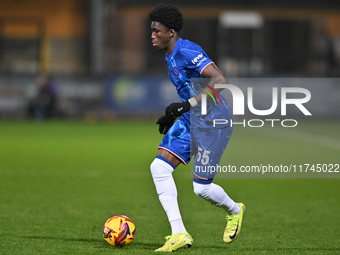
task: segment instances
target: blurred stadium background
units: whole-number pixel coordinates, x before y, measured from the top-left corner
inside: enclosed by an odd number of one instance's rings
[[[160,2],[151,0],[138,1],[130,0],[2,0],[0,6],[0,119],[21,119],[29,117],[29,106],[37,94],[38,75],[48,72],[57,88],[56,117],[66,118],[114,119],[121,116],[141,117],[154,117],[159,115],[167,104],[177,98],[168,78],[163,54],[152,48],[150,41],[150,31],[147,16],[150,9]],[[260,1],[213,1],[197,1],[166,1],[177,5],[184,13],[185,23],[182,33],[183,37],[197,42],[229,77],[267,77],[277,82],[277,77],[340,77],[340,1]],[[316,105],[324,104],[323,110],[315,117],[339,117],[338,111],[339,83],[330,79],[316,85],[316,92],[311,96]],[[319,93],[323,97],[314,101]]]
[[[102,239],[102,226],[106,219],[115,214],[126,214],[136,223],[137,231],[135,242],[122,251],[115,249],[114,254],[150,254],[164,242],[163,236],[170,232],[165,214],[158,200],[149,170],[149,166],[157,152],[157,146],[162,138],[154,122],[167,105],[178,97],[168,78],[164,55],[151,47],[148,13],[160,0],[0,0],[0,254],[112,254],[113,250]],[[289,118],[296,118],[300,122],[298,128],[267,127],[259,128],[235,128],[226,153],[231,164],[242,165],[339,164],[340,136],[339,130],[340,116],[340,2],[332,0],[315,1],[215,0],[165,1],[175,4],[183,11],[185,22],[182,37],[198,42],[225,73],[233,85],[254,86],[255,107],[266,109],[271,105],[271,87],[294,86],[308,88],[312,96],[306,107],[314,115],[301,123],[302,113],[295,109],[289,109]],[[201,200],[192,191],[192,179],[189,175],[189,168],[181,165],[174,173],[179,194],[179,203],[188,229],[195,239],[195,246],[186,254],[299,254],[339,254],[339,173],[330,174],[328,178],[242,178],[217,178],[216,182],[222,185],[235,200],[244,202],[248,208],[243,233],[233,245],[226,247],[218,237],[225,227],[225,214]],[[51,116],[58,121],[33,121],[44,117],[36,103],[50,100],[57,96]],[[50,97],[39,96],[40,86],[44,80],[41,74],[47,74],[52,84]]]

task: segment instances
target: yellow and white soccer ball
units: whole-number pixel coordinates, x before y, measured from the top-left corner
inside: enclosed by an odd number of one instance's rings
[[[111,245],[117,247],[123,247],[131,243],[133,240],[135,236],[135,226],[131,219],[130,220],[127,216],[121,215],[115,215],[111,217],[105,222],[105,223],[103,227],[103,236],[106,241]]]

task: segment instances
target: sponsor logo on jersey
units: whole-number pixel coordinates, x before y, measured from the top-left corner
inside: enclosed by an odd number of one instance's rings
[[[206,61],[206,57],[203,58],[203,53],[198,54],[194,59],[191,60],[191,61],[193,64],[199,66],[205,59]]]

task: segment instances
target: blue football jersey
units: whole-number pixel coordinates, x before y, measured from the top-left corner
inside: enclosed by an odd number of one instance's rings
[[[203,78],[202,72],[207,66],[214,63],[199,45],[188,40],[184,40],[180,38],[177,42],[174,49],[170,55],[171,56],[166,55],[165,59],[167,63],[167,66],[170,79],[175,86],[178,94],[180,98],[183,102],[188,100],[189,98],[198,94],[201,90],[193,89],[190,84],[190,79]],[[208,114],[204,116],[201,116],[201,105],[198,105],[192,109],[194,123],[199,124],[203,127],[212,123],[213,119],[232,119],[228,104],[224,98],[220,94],[221,104],[214,105],[211,100],[208,100],[207,110]],[[189,120],[190,116],[190,112],[186,112],[183,116]]]
[[[214,63],[207,55],[199,45],[188,40],[183,40],[181,37],[177,42],[174,49],[170,55],[171,56],[166,55],[165,59],[167,63],[167,66],[170,79],[175,86],[178,94],[180,98],[183,102],[188,100],[190,97],[190,78],[203,78],[202,73],[203,69],[210,64]]]
[[[185,164],[189,163],[190,159],[197,151],[197,147],[210,151],[210,157],[209,164],[213,164],[218,163],[231,135],[232,127],[224,128],[213,128],[213,120],[225,118],[230,119],[231,115],[228,104],[224,98],[220,95],[221,103],[215,104],[211,100],[207,100],[207,114],[202,116],[201,111],[201,104],[199,104],[181,116],[177,120],[164,137],[161,142],[158,148],[168,151],[179,159]],[[200,83],[193,81],[205,77],[201,74],[205,68],[213,62],[207,55],[200,46],[192,42],[180,38],[177,42],[170,56],[166,55],[167,66],[170,79],[174,85],[180,98],[183,102],[196,95],[201,92]],[[207,176],[195,173],[198,178],[212,180],[215,175]],[[200,164],[195,158],[195,165]]]

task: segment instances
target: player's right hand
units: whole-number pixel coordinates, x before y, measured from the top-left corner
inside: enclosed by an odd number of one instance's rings
[[[157,124],[159,125],[159,130],[160,134],[164,134],[165,135],[173,124],[176,118],[173,117],[168,115],[163,115],[165,116],[160,117],[156,123]]]

